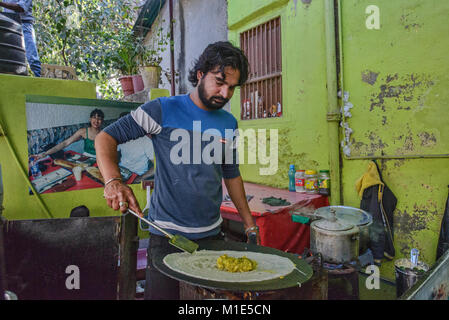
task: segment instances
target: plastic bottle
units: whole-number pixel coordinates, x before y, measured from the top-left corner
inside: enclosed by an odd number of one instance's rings
[[[318,182],[318,190],[319,194],[329,196],[330,194],[330,181],[329,170],[321,170],[319,171]]]
[[[317,175],[315,170],[306,170],[305,173],[305,187],[306,193],[316,194],[318,191],[318,186]]]
[[[302,193],[305,192],[305,186],[304,188],[305,182],[305,170],[297,170],[295,176],[295,186],[296,192]]]
[[[295,168],[294,164],[291,164],[288,172],[289,180],[289,191],[294,192],[296,191],[295,186]]]
[[[39,168],[39,165],[37,161],[35,161],[34,157],[31,157],[30,160],[31,160],[30,165],[31,169],[31,173],[33,177],[33,178],[37,178],[42,176],[42,174]]]

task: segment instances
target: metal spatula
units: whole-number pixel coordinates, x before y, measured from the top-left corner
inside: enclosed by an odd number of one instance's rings
[[[164,234],[165,236],[169,238],[169,243],[174,246],[184,251],[192,254],[193,253],[198,249],[199,245],[196,243],[188,239],[181,235],[173,235],[170,233],[166,231],[153,222],[150,221],[140,216],[132,210],[128,209],[128,213],[129,212],[135,216],[149,225],[153,226],[156,229]]]
[[[147,185],[146,190],[146,200],[147,200],[145,208],[142,210],[144,217],[148,216],[148,212],[150,207],[151,191],[151,187]],[[148,231],[149,229],[149,225],[147,225],[141,220],[139,220],[140,229],[144,231]]]

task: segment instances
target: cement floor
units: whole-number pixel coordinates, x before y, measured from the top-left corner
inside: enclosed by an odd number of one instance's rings
[[[359,273],[359,300],[396,300],[396,288],[395,283],[385,280],[381,279],[379,282],[379,288],[368,289],[366,284],[367,276]]]

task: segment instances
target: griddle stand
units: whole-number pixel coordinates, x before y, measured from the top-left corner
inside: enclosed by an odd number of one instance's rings
[[[253,291],[238,292],[223,290],[212,289],[194,285],[181,281],[180,284],[180,300],[202,300],[206,299],[229,300],[328,300],[328,272],[323,267],[320,255],[313,255],[305,259],[308,264],[313,268],[313,277],[299,287],[294,287],[270,291],[265,291],[261,292]]]

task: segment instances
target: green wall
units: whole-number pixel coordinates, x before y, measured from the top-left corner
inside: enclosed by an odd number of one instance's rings
[[[22,167],[28,170],[27,125],[25,108],[26,96],[48,96],[96,99],[95,84],[87,82],[39,78],[0,74],[0,122],[18,157]],[[35,196],[29,195],[27,182],[20,173],[19,168],[12,155],[7,145],[5,137],[0,137],[0,164],[2,168],[4,191],[3,216],[9,220],[30,219],[38,219],[49,218],[38,202]],[[113,216],[119,214],[108,207],[103,197],[103,188],[91,189],[39,195],[54,218],[68,218],[72,208],[81,205],[86,205],[90,210],[92,216]],[[140,185],[133,185],[132,187],[142,207],[145,207],[145,194]]]
[[[342,70],[338,75],[340,88],[349,93],[349,100],[353,105],[350,117],[344,119],[353,131],[350,137],[351,154],[349,158],[341,152],[341,186],[343,205],[359,207],[360,201],[355,189],[355,182],[366,171],[369,159],[377,158],[384,180],[398,198],[398,204],[394,216],[396,258],[408,257],[411,248],[419,248],[423,261],[434,264],[440,225],[448,193],[449,175],[449,140],[443,138],[449,136],[448,117],[448,88],[449,82],[447,56],[449,49],[447,15],[449,2],[434,0],[425,1],[413,0],[391,1],[343,0],[340,6],[341,36],[335,40]],[[284,117],[279,119],[263,119],[238,122],[240,128],[279,128],[279,170],[276,176],[262,176],[258,174],[258,166],[241,165],[242,176],[246,180],[286,188],[288,164],[293,163],[302,168],[324,169],[329,167],[329,142],[326,116],[327,110],[325,20],[325,1],[267,1],[249,1],[229,0],[228,7],[229,39],[239,45],[239,33],[277,16],[281,16],[282,42]],[[371,11],[365,12],[370,4],[379,7],[380,29],[368,29],[365,22],[373,17]],[[382,264],[381,272],[383,276],[394,280],[394,268],[392,262]],[[240,119],[240,97],[237,91],[231,105],[232,113]],[[345,133],[340,130],[340,141]],[[340,19],[336,12],[335,19]]]
[[[281,20],[281,31],[283,116],[279,118],[270,118],[239,121],[239,128],[244,130],[249,129],[267,129],[267,136],[270,129],[278,129],[279,154],[278,159],[278,172],[273,175],[261,175],[258,169],[266,167],[266,165],[241,164],[242,175],[245,181],[268,184],[280,188],[288,188],[288,170],[290,164],[295,164],[297,169],[329,169],[328,142],[328,131],[326,118],[327,106],[325,39],[323,20],[323,3],[316,1],[310,6],[299,1],[249,1],[229,0],[228,7],[229,40],[235,44],[240,45],[239,34],[260,24],[279,16]],[[231,112],[240,120],[240,91],[237,90],[231,102]],[[256,152],[255,145],[249,145],[251,152]]]
[[[349,101],[355,106],[351,109],[352,117],[346,120],[353,131],[351,138],[351,156],[343,161],[343,193],[345,205],[356,206],[360,203],[354,191],[354,183],[367,167],[368,161],[362,157],[374,157],[381,168],[384,180],[399,200],[394,214],[396,258],[409,257],[411,248],[419,248],[423,261],[434,264],[440,226],[448,194],[449,174],[449,140],[444,138],[449,136],[448,118],[449,84],[447,53],[449,49],[447,15],[449,2],[436,0],[424,1],[413,0],[401,1],[341,1],[343,72],[343,87],[349,94]],[[370,14],[365,14],[365,8],[375,3],[379,9],[380,29],[367,29],[364,22]],[[388,277],[394,278],[392,262],[385,264],[383,270]]]

